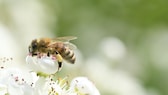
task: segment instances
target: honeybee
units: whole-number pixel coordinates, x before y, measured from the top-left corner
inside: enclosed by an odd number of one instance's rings
[[[41,38],[32,40],[31,45],[30,43],[28,50],[29,48],[29,52],[31,56],[42,56],[44,54],[48,55],[46,56],[51,56],[51,55],[55,57],[57,59],[58,63],[58,71],[62,66],[63,59],[67,61],[69,63],[74,64],[76,59],[75,55],[73,51],[76,47],[76,46],[68,41],[73,40],[77,38],[78,37],[69,36],[65,36],[67,37],[58,37],[53,39],[47,38]]]

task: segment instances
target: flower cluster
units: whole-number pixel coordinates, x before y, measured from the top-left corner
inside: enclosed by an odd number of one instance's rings
[[[46,56],[41,57],[41,58],[29,56],[27,56],[26,60],[28,66],[25,66],[17,68],[18,67],[11,67],[9,66],[5,68],[1,68],[0,71],[0,95],[100,95],[99,91],[97,89],[92,82],[85,77],[77,77],[75,78],[69,83],[67,79],[69,77],[61,78],[57,78],[55,75],[58,70],[58,66],[56,63],[56,59],[51,58]],[[10,62],[8,62],[4,64],[1,61],[1,67],[5,67],[4,65],[8,64]],[[32,69],[28,69],[24,67],[28,67],[29,66]]]

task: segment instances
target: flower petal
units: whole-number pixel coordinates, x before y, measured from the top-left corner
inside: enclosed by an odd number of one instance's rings
[[[33,57],[29,55],[26,57],[26,63],[27,61],[28,65],[32,71],[38,72],[42,72],[48,74],[53,74],[57,72],[58,70],[58,64],[56,63],[56,59],[54,59],[51,57],[45,56],[41,56],[43,57],[39,58],[36,56]]]

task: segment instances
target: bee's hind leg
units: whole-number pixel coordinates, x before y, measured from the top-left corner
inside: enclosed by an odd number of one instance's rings
[[[58,71],[60,71],[62,67],[62,62],[59,62],[58,60]]]
[[[58,71],[60,71],[62,67],[62,63],[63,59],[61,55],[56,51],[56,57],[58,64]]]

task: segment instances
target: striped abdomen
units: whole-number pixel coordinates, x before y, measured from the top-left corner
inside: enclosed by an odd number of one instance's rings
[[[68,45],[60,42],[59,42],[55,44],[55,48],[56,50],[63,58],[64,59],[70,63],[74,64],[76,59],[75,55],[74,54],[73,50],[72,50],[67,46]]]

